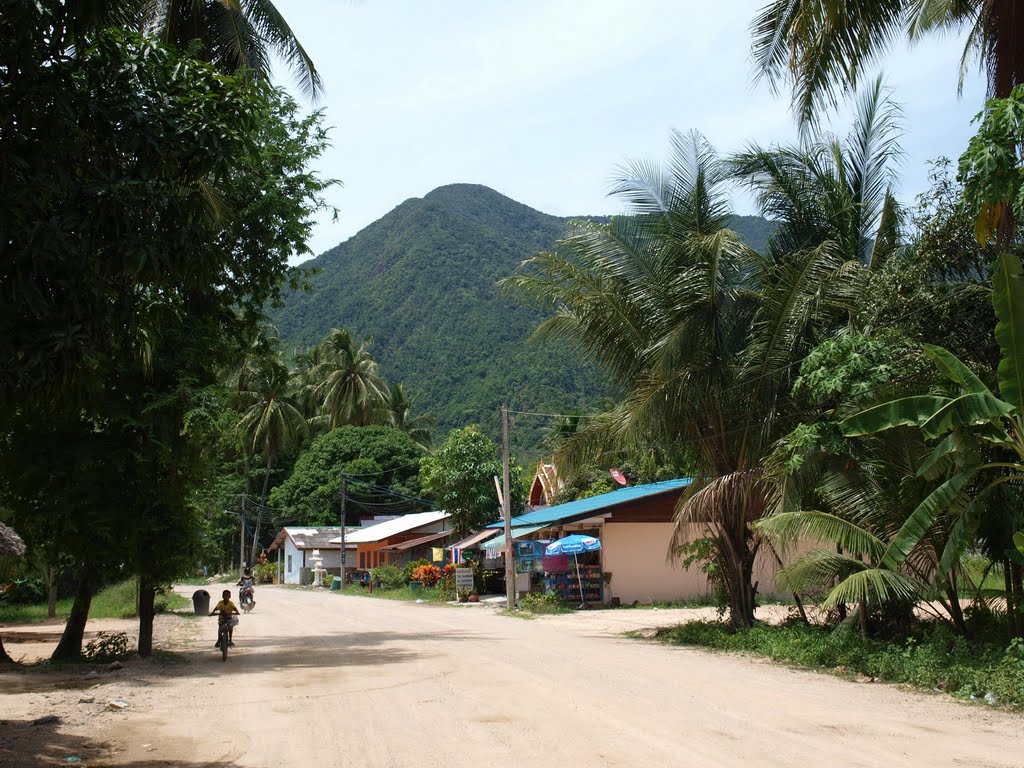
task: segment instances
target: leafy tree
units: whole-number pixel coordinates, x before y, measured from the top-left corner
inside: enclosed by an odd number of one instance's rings
[[[974,58],[987,74],[990,95],[1004,99],[1015,85],[1024,82],[1024,55],[1020,42],[1024,37],[1024,21],[1014,0],[857,0],[848,3],[831,0],[772,0],[763,7],[753,23],[753,53],[759,77],[766,77],[774,90],[786,79],[793,84],[793,107],[801,123],[811,123],[822,108],[837,105],[840,93],[858,89],[866,67],[872,65],[897,39],[906,38],[912,42],[929,34],[968,30],[960,71],[964,72]]]
[[[273,54],[281,57],[292,69],[304,90],[311,95],[319,95],[322,89],[321,80],[313,62],[273,3],[268,0],[169,0],[151,3],[147,0],[105,0],[101,2],[79,3],[66,0],[49,0],[43,4],[49,12],[62,43],[80,46],[102,30],[112,27],[122,27],[151,37],[183,54],[209,62],[223,72],[238,73],[269,81]]]
[[[350,477],[346,490],[350,503],[347,508],[351,514],[368,513],[396,514],[416,510],[416,503],[408,500],[420,497],[419,466],[423,450],[409,435],[390,427],[382,426],[344,426],[333,430],[315,440],[307,451],[299,457],[289,477],[271,493],[270,500],[281,516],[302,525],[337,525],[342,474]]]
[[[945,471],[944,481],[911,512],[879,559],[879,568],[891,570],[901,565],[946,512],[954,517],[936,575],[941,579],[956,565],[982,523],[989,495],[1005,484],[1024,482],[1024,322],[1018,314],[1024,305],[1024,271],[1017,256],[1006,253],[999,258],[993,286],[993,301],[998,319],[995,335],[1003,355],[998,371],[1000,399],[977,375],[948,351],[930,345],[925,351],[941,374],[954,383],[956,390],[950,394],[933,393],[900,398],[869,408],[844,420],[844,433],[853,436],[877,433],[905,426],[918,427],[925,438],[939,441],[917,475],[938,467]],[[1020,565],[1013,563],[1010,570],[1015,573],[1008,598],[1011,617],[1024,605]]]
[[[502,477],[503,468],[494,443],[479,432],[474,425],[452,432],[442,447],[435,453],[423,459],[421,473],[424,490],[434,498],[439,506],[451,515],[451,521],[458,535],[462,535],[495,521],[502,514],[493,479]],[[525,499],[522,480],[522,470],[513,459],[510,469],[510,508],[515,516],[522,507]]]
[[[190,448],[179,438],[192,394],[216,380],[216,371],[251,332],[266,303],[275,301],[288,274],[287,259],[302,248],[325,184],[305,167],[325,146],[318,116],[297,120],[295,102],[261,84],[217,73],[207,65],[180,58],[154,42],[118,31],[96,34],[91,43],[68,49],[48,4],[13,3],[0,16],[0,72],[15,73],[0,89],[0,110],[12,118],[0,133],[0,151],[8,161],[0,167],[0,196],[4,218],[0,360],[0,431],[9,444],[25,445],[24,458],[5,462],[5,492],[17,501],[9,505],[40,535],[61,540],[74,555],[80,591],[57,656],[77,656],[92,589],[107,571],[129,564],[150,581],[174,576],[182,561],[170,557],[156,568],[149,516],[152,503],[178,525],[193,525],[183,510],[191,469]],[[104,457],[94,480],[65,474],[58,451],[35,451],[32,431],[83,456],[67,459],[68,467],[88,468],[88,454]],[[35,486],[28,494],[25,478],[50,470]],[[74,536],[87,521],[94,534]]]

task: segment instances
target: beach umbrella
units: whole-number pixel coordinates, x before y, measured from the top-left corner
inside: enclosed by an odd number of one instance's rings
[[[585,604],[581,576],[578,563],[578,554],[600,550],[601,546],[600,540],[593,536],[574,534],[555,541],[548,545],[545,549],[545,554],[550,556],[563,554],[567,555],[572,554],[575,562],[581,600],[581,606]]]
[[[0,523],[0,556],[4,556],[19,557],[24,554],[25,546],[20,537],[10,528],[2,523]]]

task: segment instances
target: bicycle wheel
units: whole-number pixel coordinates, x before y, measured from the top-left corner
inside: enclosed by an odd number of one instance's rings
[[[228,653],[229,642],[228,637],[229,637],[227,632],[222,632],[220,637],[220,641],[222,656],[222,661],[226,661]]]

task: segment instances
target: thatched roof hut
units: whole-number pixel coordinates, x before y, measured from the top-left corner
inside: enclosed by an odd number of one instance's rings
[[[20,556],[24,554],[25,546],[20,537],[10,528],[2,523],[0,523],[0,556]]]

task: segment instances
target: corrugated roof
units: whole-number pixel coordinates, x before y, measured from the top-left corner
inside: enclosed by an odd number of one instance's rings
[[[457,542],[450,544],[447,548],[454,549],[466,549],[471,548],[483,541],[496,535],[498,531],[494,529],[485,528]]]
[[[431,534],[407,541],[380,548],[384,550],[405,551],[414,548],[423,544],[429,543],[452,535],[455,531],[450,530]]]
[[[511,528],[512,540],[514,541],[544,528],[548,525],[535,525],[537,526],[515,527]],[[505,543],[505,536],[502,532],[500,535],[484,544],[484,549],[491,550],[503,547]]]
[[[583,518],[593,513],[615,506],[686,487],[692,482],[692,478],[682,478],[663,482],[622,488],[603,494],[541,509],[513,518],[511,522],[514,527],[537,526],[544,527]],[[486,526],[490,528],[503,528],[503,522],[499,521]]]
[[[297,548],[305,550],[314,549],[335,549],[340,542],[341,526],[329,527],[303,527],[283,527],[267,551],[274,551],[283,545],[285,536],[291,538]],[[361,529],[357,527],[346,526],[346,537]]]
[[[417,528],[444,520],[450,515],[446,512],[440,511],[433,511],[406,515],[356,531],[350,535],[346,530],[346,544],[353,543],[370,543],[383,540],[395,535],[409,531],[413,531]],[[338,543],[337,539],[332,542]]]

